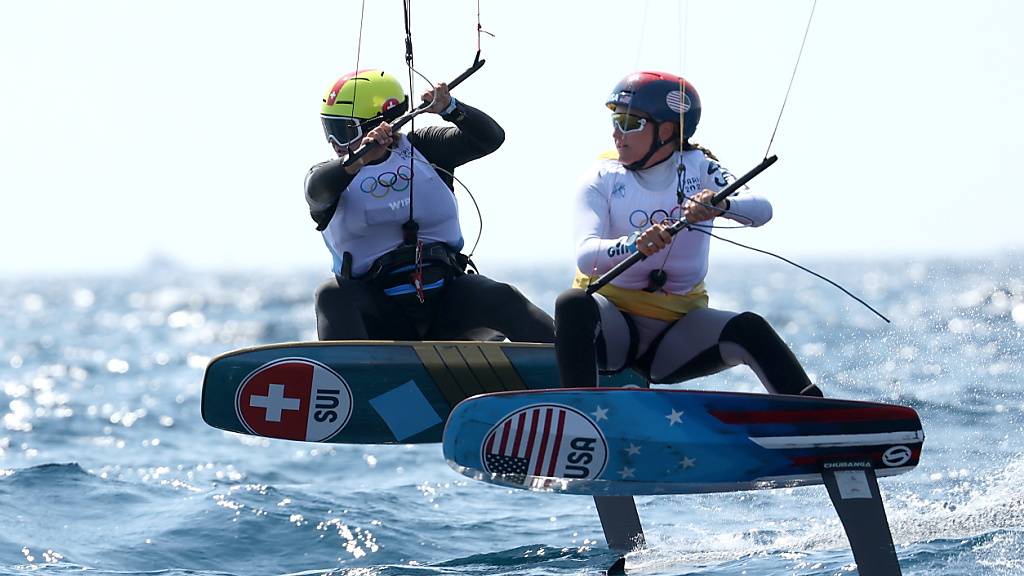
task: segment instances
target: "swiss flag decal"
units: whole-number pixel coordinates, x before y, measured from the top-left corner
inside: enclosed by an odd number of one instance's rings
[[[248,375],[239,387],[236,397],[236,412],[243,426],[253,434],[275,438],[306,441],[323,441],[333,436],[347,424],[352,412],[352,395],[349,386],[341,376],[325,365],[307,358],[285,358],[265,364]]]

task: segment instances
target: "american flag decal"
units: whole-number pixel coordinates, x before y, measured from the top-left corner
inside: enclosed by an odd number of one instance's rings
[[[485,456],[485,466],[491,473],[503,476],[507,480],[517,484],[526,484],[526,479],[529,463],[528,459],[514,456],[508,456],[497,454],[487,453]]]
[[[526,484],[528,477],[583,479],[595,478],[603,471],[607,458],[607,444],[599,428],[585,415],[568,406],[548,404],[525,407],[507,416],[488,432],[481,448],[481,459],[487,472],[502,476],[507,481],[517,484]]]

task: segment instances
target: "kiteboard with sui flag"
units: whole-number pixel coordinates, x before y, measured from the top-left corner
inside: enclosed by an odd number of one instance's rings
[[[485,393],[559,387],[559,380],[553,345],[500,342],[420,342],[338,341],[286,343],[237,350],[215,357],[207,367],[203,383],[202,410],[203,420],[213,427],[244,434],[299,441],[368,444],[421,443],[441,442],[444,423],[453,407],[469,396]],[[629,371],[610,377],[602,377],[609,386],[645,385],[641,376]]]
[[[910,407],[866,402],[795,396],[674,390],[588,388],[488,394],[464,400],[451,413],[444,434],[443,450],[446,459],[457,472],[490,483],[533,490],[596,495],[637,495],[703,493],[823,484],[823,476],[839,471],[840,488],[848,497],[869,496],[869,484],[861,473],[845,474],[845,470],[873,470],[878,477],[906,472],[918,464],[924,436],[918,415]]]

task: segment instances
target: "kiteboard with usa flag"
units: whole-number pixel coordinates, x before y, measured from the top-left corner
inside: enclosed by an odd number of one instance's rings
[[[797,396],[675,390],[591,388],[492,394],[467,399],[451,412],[444,436],[444,456],[458,472],[489,482],[519,488],[580,494],[625,495],[702,493],[822,484],[821,471],[830,465],[853,463],[874,469],[879,477],[906,472],[918,464],[924,436],[917,413],[909,407],[855,401]]]
[[[215,357],[207,366],[203,385],[202,416],[210,426],[238,433],[298,441],[370,444],[420,443],[440,442],[444,424],[452,407],[469,396],[482,393],[547,388],[559,385],[553,345],[503,342],[344,342],[285,343],[237,350]],[[644,385],[643,379],[633,372],[602,378],[610,386]]]
[[[453,469],[474,479],[493,484],[536,491],[593,495],[597,497],[722,492],[824,484],[845,528],[861,574],[890,575],[901,574],[876,478],[908,472],[918,464],[924,439],[920,418],[912,408],[896,405],[813,397],[663,389],[586,388],[488,394],[464,400],[451,412],[443,437],[443,454]]]

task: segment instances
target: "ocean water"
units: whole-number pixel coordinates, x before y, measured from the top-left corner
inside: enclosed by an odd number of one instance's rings
[[[316,338],[311,293],[324,274],[315,271],[244,275],[164,269],[114,276],[0,279],[0,574],[280,575],[285,574],[388,575],[599,574],[617,557],[607,550],[590,498],[513,491],[470,481],[446,467],[439,446],[342,446],[270,440],[217,431],[202,423],[199,406],[203,371],[210,357],[237,347]],[[828,396],[909,404],[920,412],[927,437],[920,466],[909,474],[880,480],[904,575],[1024,575],[1024,254],[966,260],[823,262],[814,267],[866,299],[893,320],[888,325],[829,285],[776,261],[715,265],[708,282],[714,307],[757,310],[775,325]],[[852,555],[823,487],[637,499],[650,547],[627,557],[629,575],[838,575],[855,573]],[[570,277],[567,269],[484,270],[492,276],[514,282],[547,310]],[[691,388],[760,391],[760,385],[745,367],[685,384]]]

